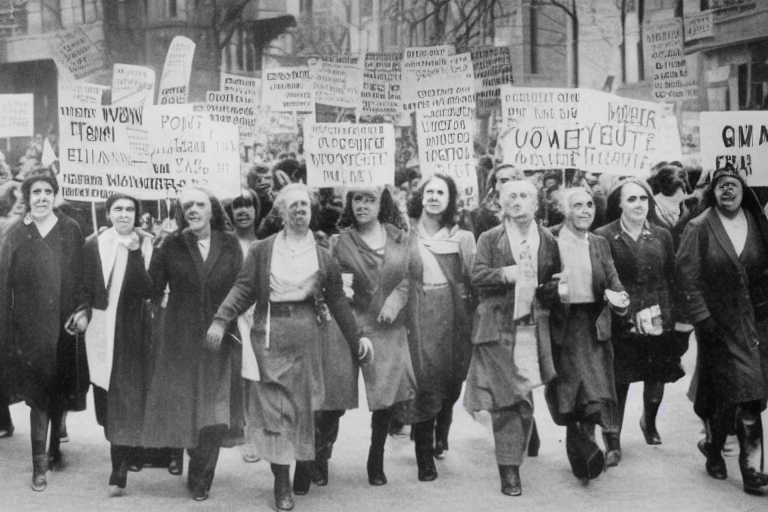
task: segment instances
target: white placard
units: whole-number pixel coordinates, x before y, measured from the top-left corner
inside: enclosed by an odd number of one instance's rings
[[[133,105],[148,106],[154,104],[155,71],[146,67],[115,63],[114,66],[112,84],[112,106],[123,105],[128,106]]]
[[[34,134],[34,98],[33,94],[0,94],[0,138],[17,137],[32,137]]]
[[[262,73],[262,104],[267,108],[278,111],[307,112],[315,111],[312,99],[312,85],[309,79],[309,72],[307,67],[284,67],[282,68],[267,68]]]
[[[765,164],[768,160],[768,111],[726,111],[724,112],[701,112],[700,121],[700,133],[702,164],[702,169],[705,175],[731,163],[737,170],[743,170],[747,180],[751,186],[768,186],[768,169]]]
[[[181,104],[186,103],[189,95],[189,84],[196,44],[184,36],[176,36],[172,41],[167,53],[160,81],[158,105]]]

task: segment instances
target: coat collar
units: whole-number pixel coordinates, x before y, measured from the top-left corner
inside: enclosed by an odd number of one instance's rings
[[[714,234],[715,238],[734,265],[738,268],[742,267],[739,260],[732,243],[714,207],[709,209],[706,217],[706,221]]]

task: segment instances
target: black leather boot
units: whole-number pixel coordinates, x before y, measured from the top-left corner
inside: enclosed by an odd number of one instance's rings
[[[274,483],[275,508],[279,511],[288,510],[292,510],[294,506],[293,493],[292,495],[290,480],[290,465],[271,464],[271,469],[275,478]]]
[[[435,466],[434,457],[434,426],[435,420],[434,419],[412,425],[412,432],[414,433],[415,451],[418,469],[418,479],[421,481],[432,481],[438,478],[438,474]]]
[[[644,402],[644,406],[643,413],[640,420],[640,428],[648,445],[659,445],[663,443],[656,427],[656,417],[663,397],[664,389],[664,383],[652,381],[648,381],[644,383],[644,392],[643,396]]]
[[[314,464],[314,461],[297,461],[294,475],[293,488],[294,495],[306,495],[310,488],[312,481],[312,472]]]
[[[112,472],[109,479],[109,486],[116,486],[121,489],[125,488],[127,483],[128,461],[129,448],[124,446],[111,444],[110,451],[112,466]]]
[[[606,447],[605,460],[605,467],[613,467],[618,466],[621,460],[620,433],[616,432],[603,432],[603,439]]]
[[[388,433],[391,414],[389,410],[380,410],[374,411],[372,415],[371,434],[371,444],[368,457],[367,466],[368,477],[370,485],[377,486],[386,485],[387,479],[383,467],[383,461],[386,438]]]
[[[737,435],[740,445],[739,464],[743,481],[743,488],[746,493],[761,496],[768,494],[768,475],[762,472],[763,468],[762,425],[758,404],[755,408],[744,408],[738,405],[736,413],[736,423]]]
[[[324,486],[328,484],[329,475],[328,470],[328,462],[331,457],[333,447],[338,435],[340,417],[344,414],[344,410],[315,411],[315,458],[312,476],[312,482],[319,486]]]
[[[46,473],[48,469],[48,455],[45,453],[37,455],[33,455],[33,474],[31,488],[35,491],[41,492],[46,489],[47,485]]]
[[[519,466],[515,465],[498,465],[499,469],[501,484],[501,492],[506,495],[511,496],[520,496],[522,493],[521,482],[519,472]]]
[[[584,422],[574,422],[567,425],[566,440],[566,449],[568,458],[571,465],[573,474],[580,479],[594,479],[603,471],[605,464],[605,459],[604,455],[595,442],[594,437],[595,424]]]
[[[538,455],[541,443],[536,424],[535,419],[532,419],[532,430],[529,442],[528,444],[527,453],[529,457],[537,457]]]

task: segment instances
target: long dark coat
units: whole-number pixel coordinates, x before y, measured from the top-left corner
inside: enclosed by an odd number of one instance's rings
[[[231,374],[231,349],[238,349],[226,338],[219,351],[211,353],[204,345],[207,331],[217,309],[233,285],[242,265],[242,251],[236,237],[232,234],[212,230],[209,256],[204,262],[197,246],[197,239],[191,234],[172,233],[154,251],[149,270],[153,283],[152,296],[157,300],[162,298],[167,284],[170,290],[164,321],[164,331],[157,347],[153,348],[154,366],[147,397],[142,445],[148,447],[196,447],[199,429],[211,426],[230,426]]]
[[[495,410],[514,405],[521,401],[529,401],[532,387],[528,380],[518,375],[514,359],[514,326],[513,322],[515,286],[507,283],[504,277],[502,267],[516,264],[504,223],[482,233],[479,239],[472,274],[472,283],[479,300],[473,323],[473,351],[467,381],[464,404],[472,410]],[[539,227],[540,244],[537,255],[538,281],[540,285],[550,282],[553,274],[559,272],[561,267],[559,251],[556,240],[547,229]],[[555,377],[548,326],[544,326],[546,330],[539,329],[539,370],[545,384]],[[502,341],[511,340],[511,344]]]
[[[141,250],[128,251],[127,263],[117,307],[112,368],[106,402],[102,404],[95,393],[97,419],[106,419],[104,425],[106,437],[114,445],[139,446],[141,442],[148,375],[148,342],[145,327],[143,299],[150,294],[152,281],[145,267]],[[97,236],[90,236],[84,247],[84,302],[86,308],[106,310],[108,306],[108,291],[104,282]],[[100,409],[106,404],[106,418]]]
[[[700,379],[694,407],[697,414],[706,419],[716,407],[754,400],[764,400],[768,395],[768,350],[766,332],[756,321],[753,306],[763,285],[763,274],[768,267],[766,259],[768,224],[762,214],[749,214],[749,239],[747,245],[754,243],[762,256],[759,268],[746,268],[734,248],[715,210],[710,208],[690,222],[685,230],[677,256],[676,276],[684,298],[685,311],[691,322],[697,323],[711,316],[719,326],[714,340],[699,335],[699,359]]]
[[[83,338],[77,341],[63,329],[70,315],[78,309],[81,299],[83,235],[77,223],[63,214],[56,214],[59,220],[46,237],[42,238],[34,223],[15,222],[6,233],[0,256],[0,343],[5,344],[6,376],[12,402],[22,400],[37,408],[46,409],[54,405],[65,410],[84,410],[89,379]]]

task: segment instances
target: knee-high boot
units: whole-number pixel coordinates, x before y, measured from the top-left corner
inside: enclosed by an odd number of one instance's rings
[[[328,460],[331,458],[333,446],[338,436],[340,417],[344,414],[344,410],[315,411],[315,457],[314,466],[312,474],[312,482],[319,486],[324,486],[328,484]]]
[[[391,418],[391,412],[387,409],[373,411],[371,425],[371,444],[368,457],[367,466],[368,477],[370,485],[378,486],[385,485],[387,482],[383,467],[383,461],[385,444]]]
[[[752,404],[748,406],[738,405],[736,411],[736,429],[740,447],[739,464],[743,480],[744,491],[750,494],[763,495],[768,493],[768,476],[763,471],[762,424],[759,409],[759,404]]]
[[[290,476],[290,465],[271,464],[271,470],[274,476],[274,488],[275,508],[279,511],[293,509],[294,505],[293,496],[291,489]]]
[[[421,481],[434,481],[438,476],[434,461],[434,430],[435,420],[431,419],[423,422],[412,424],[412,431],[414,435],[416,457],[418,469],[418,479]]]
[[[30,414],[31,443],[33,462],[33,468],[32,489],[35,491],[42,491],[47,487],[46,473],[49,465],[48,456],[46,452],[46,442],[48,430],[49,417],[46,411],[32,407]]]
[[[644,384],[644,391],[643,395],[644,403],[644,410],[639,423],[647,444],[652,445],[661,445],[662,441],[656,427],[656,418],[664,393],[664,383],[655,381],[646,381]]]

